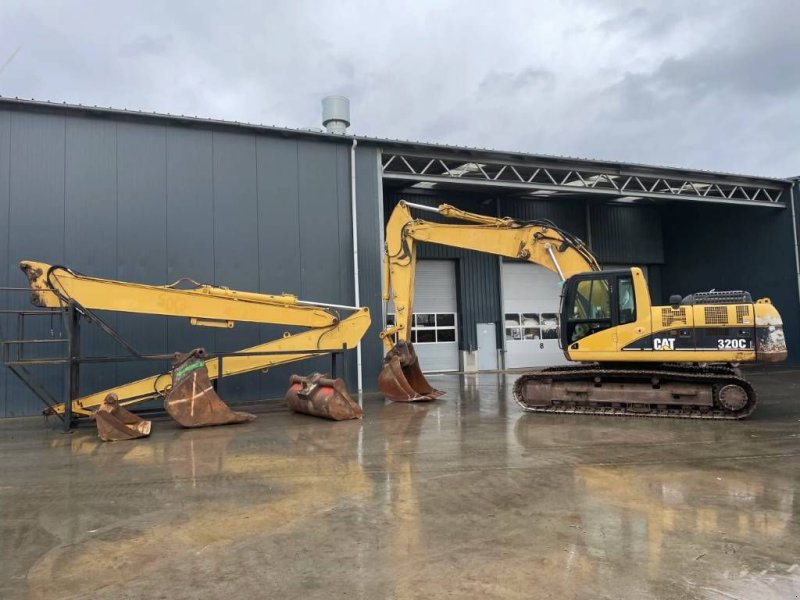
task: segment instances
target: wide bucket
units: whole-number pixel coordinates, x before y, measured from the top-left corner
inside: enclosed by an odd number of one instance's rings
[[[92,417],[95,421],[99,438],[107,442],[135,439],[150,436],[152,422],[141,418],[119,405],[118,396],[113,393],[107,395],[103,402],[94,413]]]
[[[330,379],[319,373],[315,373],[307,377],[292,375],[290,379],[290,387],[286,394],[285,399],[288,406],[292,411],[337,421],[362,418],[363,412],[359,404],[350,397],[345,382],[341,379]]]
[[[417,356],[410,342],[398,342],[387,354],[384,360],[384,366],[378,378],[378,389],[383,396],[393,401],[402,402],[427,401],[433,400],[446,393],[432,387],[422,373]]]
[[[197,348],[188,353],[182,354],[176,353],[172,365],[172,386],[165,398],[165,410],[183,427],[191,428],[241,423],[252,421],[256,418],[253,414],[233,410],[218,396],[211,383],[205,363],[207,355],[203,348]]]

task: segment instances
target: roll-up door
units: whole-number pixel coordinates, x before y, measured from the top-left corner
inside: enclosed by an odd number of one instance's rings
[[[458,336],[458,319],[455,262],[447,260],[419,260],[416,267],[414,313],[411,339],[424,372],[449,371],[457,371],[459,367]],[[391,301],[388,308],[388,321],[393,324],[394,308]]]
[[[505,360],[505,368],[518,368],[564,364],[568,363],[559,346],[559,314],[562,285],[560,278],[556,274],[541,266],[524,263],[504,262],[502,268],[504,327],[506,349]]]

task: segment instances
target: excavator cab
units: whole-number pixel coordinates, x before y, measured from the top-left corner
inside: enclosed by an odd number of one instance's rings
[[[581,346],[581,340],[589,336],[617,326],[635,322],[637,317],[636,295],[632,269],[590,272],[573,276],[566,280],[562,293],[561,318],[561,344],[564,349],[578,350]]]

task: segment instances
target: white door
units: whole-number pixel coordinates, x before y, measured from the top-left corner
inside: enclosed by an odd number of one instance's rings
[[[477,367],[479,371],[497,370],[497,346],[496,323],[477,323],[477,360],[478,362]]]
[[[459,355],[457,339],[457,325],[458,321],[457,306],[455,262],[446,260],[419,260],[417,264],[415,280],[415,299],[413,309],[413,321],[411,338],[423,372],[459,371]],[[387,320],[392,324],[394,319],[394,305],[389,302]]]
[[[568,363],[559,346],[559,316],[562,282],[556,274],[541,266],[525,263],[504,262],[502,266],[503,304],[506,351],[505,358],[505,368],[522,368],[564,364]]]

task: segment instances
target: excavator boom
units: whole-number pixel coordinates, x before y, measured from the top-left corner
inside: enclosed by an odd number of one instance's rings
[[[148,434],[151,429],[124,407],[156,397],[164,397],[167,410],[182,426],[193,427],[251,421],[255,416],[231,410],[218,396],[210,383],[217,378],[260,370],[316,356],[319,351],[334,351],[357,346],[370,324],[369,309],[302,301],[290,294],[274,295],[246,292],[192,282],[193,287],[186,289],[179,287],[180,281],[168,286],[157,286],[85,276],[66,267],[24,260],[20,265],[30,284],[33,304],[41,307],[58,309],[73,305],[83,314],[96,318],[92,311],[110,311],[189,318],[192,325],[229,328],[240,322],[302,326],[308,330],[248,348],[223,360],[221,374],[217,358],[209,358],[201,348],[186,354],[177,354],[171,371],[87,395],[71,401],[72,414],[95,417],[101,437],[105,440],[133,439]],[[329,403],[336,403],[335,412],[338,418],[345,418],[341,407],[354,403],[347,394],[342,381],[316,376],[311,386],[315,392],[315,414],[324,413]],[[62,403],[49,409],[50,414],[65,414],[66,405]],[[350,312],[346,318],[340,320],[339,311]],[[352,409],[353,419],[361,413]]]
[[[575,273],[600,270],[600,266],[581,240],[547,221],[520,222],[510,218],[499,218],[467,212],[446,204],[434,208],[400,201],[392,213],[386,228],[385,277],[383,287],[383,302],[393,301],[396,315],[394,324],[380,333],[387,351],[384,368],[379,377],[379,390],[387,397],[396,401],[431,400],[443,394],[428,383],[421,370],[410,337],[413,314],[416,262],[416,242],[425,242],[495,254],[539,264],[557,273],[563,280]],[[410,212],[412,208],[470,222],[470,224],[443,224],[414,219]]]
[[[335,324],[337,317],[335,313],[319,303],[304,303],[291,294],[272,295],[238,291],[216,286],[195,284],[192,289],[178,289],[175,284],[168,286],[156,286],[85,276],[65,267],[32,261],[22,261],[20,267],[27,277],[32,291],[32,304],[48,308],[63,308],[69,300],[87,309],[191,318],[193,325],[220,325],[231,327],[235,321],[318,327],[325,327]]]

